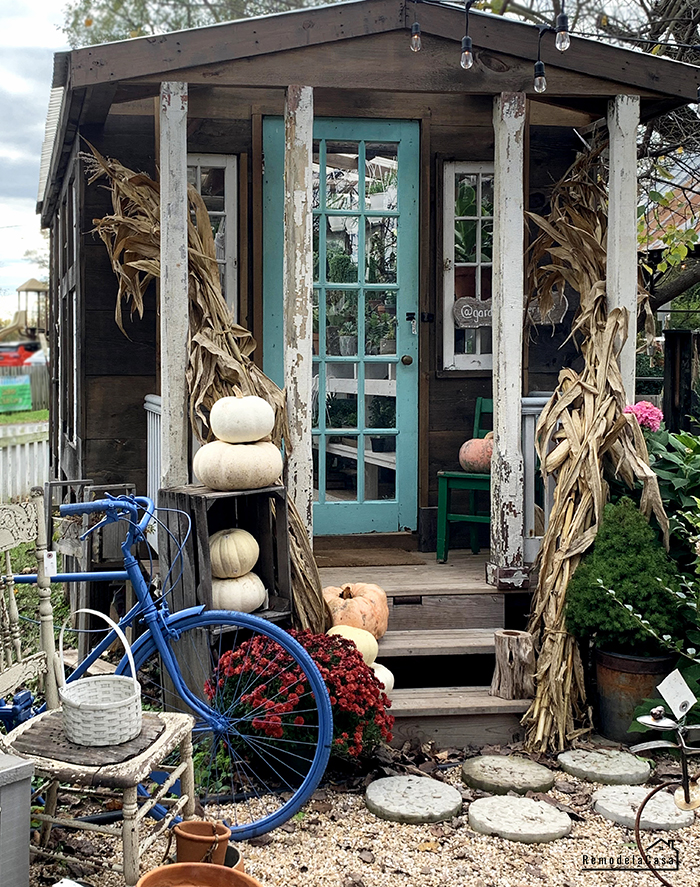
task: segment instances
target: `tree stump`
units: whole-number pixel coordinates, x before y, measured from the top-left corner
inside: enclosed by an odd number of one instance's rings
[[[529,632],[501,629],[494,632],[496,664],[489,695],[507,699],[524,699],[533,698],[535,694],[534,678],[536,669],[533,639]]]

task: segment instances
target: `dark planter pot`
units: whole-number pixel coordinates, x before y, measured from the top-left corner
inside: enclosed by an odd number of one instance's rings
[[[599,730],[604,737],[621,743],[632,744],[639,741],[639,734],[628,733],[628,729],[632,723],[635,709],[645,699],[656,695],[656,687],[674,668],[677,657],[671,656],[642,657],[606,652],[596,649],[595,654],[597,687],[599,707]]]

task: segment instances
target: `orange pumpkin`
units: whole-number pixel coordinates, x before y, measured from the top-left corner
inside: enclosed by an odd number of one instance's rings
[[[490,432],[486,438],[477,438],[466,441],[461,447],[459,453],[459,461],[460,465],[465,472],[472,473],[481,473],[486,474],[490,473],[491,467],[491,460],[493,452],[493,436]]]
[[[378,640],[386,633],[388,622],[388,604],[386,594],[383,589],[376,585],[364,583],[356,583],[335,587],[330,586],[323,589],[323,596],[329,608],[333,626],[346,625],[367,630]]]

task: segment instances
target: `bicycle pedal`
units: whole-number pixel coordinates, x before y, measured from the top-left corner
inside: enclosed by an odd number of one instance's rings
[[[700,785],[698,782],[691,780],[689,790],[690,803],[686,802],[682,785],[674,792],[674,801],[677,807],[682,810],[693,810],[700,807]]]

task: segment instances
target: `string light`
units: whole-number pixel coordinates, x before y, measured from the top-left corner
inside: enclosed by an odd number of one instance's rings
[[[414,52],[420,52],[422,47],[421,28],[419,23],[417,20],[417,0],[414,0],[414,21],[411,30],[410,49]]]
[[[556,48],[561,52],[566,51],[570,46],[570,37],[568,23],[568,18],[565,13],[564,2],[562,4],[561,13],[557,16],[555,29],[556,33],[555,44]]]
[[[465,0],[465,34],[462,39],[461,48],[460,65],[465,70],[472,68],[474,61],[472,49],[472,40],[469,34],[469,12],[475,0]]]
[[[539,26],[537,61],[534,67],[534,81],[533,86],[536,93],[544,93],[547,87],[547,83],[545,73],[545,67],[544,63],[541,59],[541,45],[543,34],[553,29],[546,25]]]

